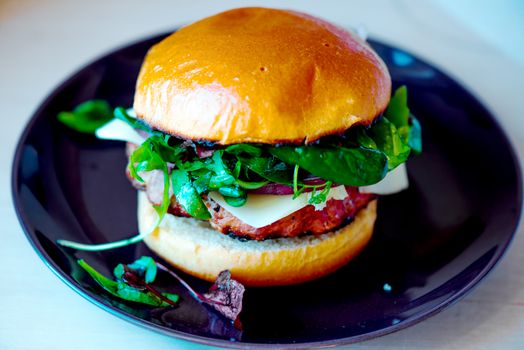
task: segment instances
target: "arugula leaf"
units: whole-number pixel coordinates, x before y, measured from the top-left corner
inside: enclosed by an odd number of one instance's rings
[[[178,162],[180,158],[186,150],[180,147],[173,147],[168,144],[166,139],[156,135],[150,137],[131,154],[129,161],[128,168],[131,176],[141,182],[145,181],[140,177],[139,172],[157,170],[162,170],[164,177],[163,198],[161,206],[153,206],[159,216],[158,223],[162,220],[169,207],[170,203],[169,191],[170,187],[168,162]]]
[[[205,193],[209,191],[210,189],[209,183],[211,178],[213,175],[211,172],[207,171],[205,173],[201,174],[199,174],[193,182],[193,186],[199,194]]]
[[[108,292],[116,297],[126,300],[159,307],[166,307],[172,305],[162,298],[168,298],[172,303],[176,303],[179,299],[178,295],[169,293],[161,293],[161,297],[155,294],[148,289],[142,290],[129,285],[129,284],[120,279],[118,281],[114,281],[106,277],[97,271],[84,260],[80,258],[77,262],[98,284]],[[124,274],[124,268],[122,265],[122,277]],[[120,270],[116,272],[120,274]]]
[[[292,167],[279,160],[272,157],[266,157],[250,158],[242,156],[238,156],[238,160],[242,163],[241,164],[261,177],[272,182],[284,184],[291,184],[292,182],[290,174]]]
[[[71,128],[79,132],[93,134],[97,129],[105,124],[113,118],[112,110],[107,102],[102,100],[90,100],[80,104],[71,111],[64,111],[59,113],[57,117],[59,121]]]
[[[316,193],[316,188],[314,188],[312,195],[309,201],[307,202],[310,204],[318,205],[326,201],[330,190],[332,186],[332,181],[327,181],[323,189],[318,193]]]
[[[208,169],[212,170],[216,175],[212,176],[209,183],[210,188],[215,189],[225,186],[231,185],[235,183],[235,179],[231,172],[224,163],[222,158],[223,152],[221,151],[215,151],[211,158],[211,162],[208,163]]]
[[[225,173],[221,173],[221,174],[212,176],[209,181],[209,187],[212,189],[218,189],[224,186],[228,186],[234,184],[236,181],[234,177],[230,174]]]
[[[171,178],[174,194],[179,204],[183,207],[185,211],[193,217],[204,220],[210,219],[211,217],[197,190],[192,183],[187,172],[181,169],[172,170]]]
[[[159,154],[157,144],[162,142],[162,139],[157,136],[154,136],[149,138],[132,153],[129,160],[128,168],[132,176],[140,182],[145,182],[139,175],[138,172],[157,170],[164,170],[166,163]]]
[[[224,200],[230,205],[234,207],[240,207],[244,205],[247,201],[247,196],[245,197],[233,197],[223,196]]]
[[[218,192],[224,196],[237,198],[238,197],[246,197],[246,193],[245,192],[242,188],[234,186],[223,186],[218,189]]]
[[[265,180],[261,181],[244,181],[237,178],[237,180],[236,181],[239,186],[244,189],[251,190],[258,189],[268,184],[270,182]]]
[[[353,186],[362,186],[374,184],[382,179],[386,174],[388,167],[387,157],[380,151],[364,148],[349,148],[328,146],[324,147],[317,146],[313,147],[307,146],[285,146],[269,148],[269,152],[286,163],[298,165],[312,174],[326,180],[341,184]]]

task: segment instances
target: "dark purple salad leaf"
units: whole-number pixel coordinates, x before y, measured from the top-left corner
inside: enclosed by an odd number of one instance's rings
[[[242,310],[242,303],[245,287],[237,281],[231,278],[231,273],[228,269],[224,271],[220,272],[214,284],[209,289],[208,293],[204,294],[205,299],[204,302],[212,306],[216,310],[230,320],[235,321]]]
[[[242,309],[242,303],[245,287],[239,282],[231,278],[231,272],[227,270],[220,272],[214,284],[212,285],[207,293],[203,295],[194,290],[192,287],[173,271],[158,262],[156,264],[159,269],[168,273],[179,281],[190,293],[197,300],[212,307],[221,314],[230,320],[235,322],[235,326],[239,326],[238,316]]]

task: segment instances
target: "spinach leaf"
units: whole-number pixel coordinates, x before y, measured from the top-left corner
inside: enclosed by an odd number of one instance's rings
[[[102,100],[90,100],[80,104],[71,111],[64,111],[59,113],[57,117],[59,121],[71,128],[79,132],[92,134],[100,127],[113,118],[112,110],[107,102]]]
[[[211,217],[197,190],[192,183],[187,172],[181,169],[172,170],[171,177],[174,194],[179,204],[183,207],[185,211],[193,217],[204,220],[210,219]]]
[[[356,138],[359,145],[365,148],[374,149],[378,149],[377,145],[373,139],[367,134],[365,129],[362,127],[360,127],[357,132],[356,134]]]
[[[415,116],[411,114],[407,104],[407,90],[406,86],[400,86],[395,92],[384,114],[387,119],[394,124],[398,131],[398,133],[404,143],[406,143],[412,150],[414,154],[420,154],[422,151],[421,127],[419,122]]]
[[[270,148],[269,152],[280,159],[285,163],[298,165],[312,174],[321,178],[335,183],[353,186],[362,186],[374,184],[382,179],[386,174],[388,167],[387,157],[380,151],[364,148],[349,148],[330,146],[321,147],[319,146],[312,147],[308,146],[284,146]]]
[[[388,119],[391,122],[399,129],[408,126],[408,121],[410,112],[407,103],[407,89],[405,85],[403,85],[396,90],[394,94],[390,100],[389,104],[384,114]]]
[[[388,169],[391,170],[407,160],[411,150],[408,144],[403,141],[397,129],[394,124],[390,122],[387,118],[383,117],[368,130],[368,133],[374,141],[377,149],[383,152],[388,157]]]

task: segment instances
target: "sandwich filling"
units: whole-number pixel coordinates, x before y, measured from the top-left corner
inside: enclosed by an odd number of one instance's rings
[[[166,213],[209,221],[217,231],[242,238],[258,240],[280,237],[293,237],[309,234],[319,235],[337,229],[351,221],[355,214],[380,193],[390,193],[407,188],[407,178],[404,164],[411,152],[417,153],[421,151],[420,128],[418,122],[409,112],[405,87],[401,87],[394,95],[387,110],[373,125],[353,127],[343,135],[331,136],[312,145],[303,146],[281,145],[239,144],[219,146],[179,139],[150,128],[128,111],[120,108],[115,111],[116,119],[97,130],[97,136],[128,141],[127,152],[129,158],[128,177],[136,188],[145,191],[161,217]]]

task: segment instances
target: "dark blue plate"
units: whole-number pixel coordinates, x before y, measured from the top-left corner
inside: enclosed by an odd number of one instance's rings
[[[316,281],[295,286],[272,288],[247,288],[241,319],[244,327],[242,332],[192,299],[182,288],[167,278],[159,280],[162,287],[182,295],[180,307],[173,309],[154,309],[114,299],[97,286],[76,266],[75,259],[83,257],[107,276],[118,262],[128,262],[143,254],[151,254],[143,243],[107,252],[87,253],[64,250],[56,245],[57,238],[96,243],[112,241],[133,235],[136,231],[136,193],[124,175],[126,160],[123,143],[100,140],[73,132],[56,121],[58,111],[69,110],[82,101],[94,98],[106,99],[114,106],[131,106],[135,82],[141,62],[148,48],[164,36],[157,36],[120,49],[97,60],[68,79],[47,98],[32,118],[19,142],[13,163],[12,186],[14,202],[20,222],[31,244],[54,273],[78,293],[100,307],[135,324],[169,335],[200,343],[235,348],[272,347],[277,344],[285,348],[330,346],[356,342],[402,329],[440,311],[463,296],[482,280],[498,261],[510,243],[520,216],[521,202],[521,178],[514,152],[494,118],[473,96],[452,79],[437,69],[405,52],[377,42],[370,42],[388,66],[395,86],[407,84],[409,92],[409,105],[423,126],[424,153],[407,163],[411,187],[407,191],[380,199],[378,220],[373,240],[358,258],[334,274]],[[187,276],[187,281],[201,291],[207,290],[209,284]]]

